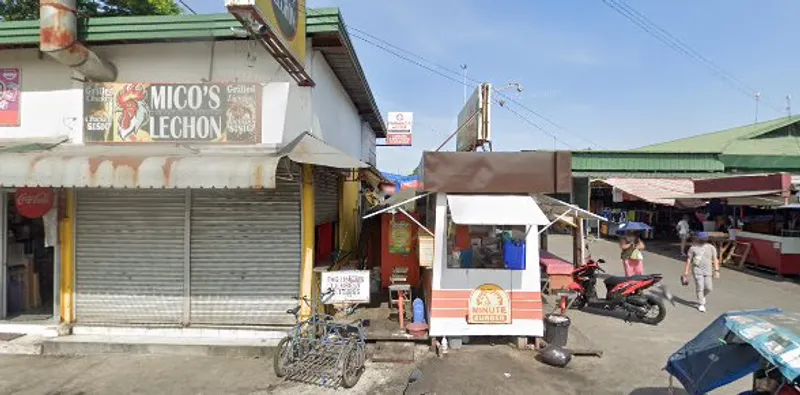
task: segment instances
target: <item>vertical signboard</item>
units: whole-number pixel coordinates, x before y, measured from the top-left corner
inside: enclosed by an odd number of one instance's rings
[[[20,85],[21,80],[20,73],[20,69],[14,68],[0,68],[0,126],[20,126],[20,100],[21,96]]]
[[[261,85],[249,83],[197,83],[175,84],[131,83],[86,83],[84,89],[84,142],[89,143],[147,142],[193,142],[255,144],[261,143]]]
[[[388,112],[387,130],[386,145],[391,146],[412,146],[413,112]]]
[[[255,8],[265,20],[269,28],[282,43],[296,61],[303,67],[306,53],[306,13],[305,0],[255,0]]]
[[[479,146],[491,141],[490,130],[491,84],[480,84],[473,93],[458,115],[457,138],[457,151],[473,151]]]

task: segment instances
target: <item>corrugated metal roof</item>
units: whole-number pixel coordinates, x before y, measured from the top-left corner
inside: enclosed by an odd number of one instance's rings
[[[688,195],[694,193],[694,184],[692,180],[682,179],[641,179],[619,178],[611,178],[603,180],[603,182],[628,194],[649,202],[664,205],[675,205],[675,199],[669,197],[679,195]]]
[[[701,179],[726,177],[734,174],[719,172],[714,173],[706,172],[644,172],[640,173],[634,172],[593,171],[573,171],[573,177],[586,177],[592,179],[596,179],[600,180],[610,178],[631,178],[640,179],[653,178],[676,179]]]
[[[281,150],[273,145],[243,146],[223,145],[195,147],[184,145],[138,144],[102,145],[62,145],[51,150],[29,153],[5,153],[0,156],[0,186],[10,187],[33,186],[68,187],[151,188],[274,188],[276,184],[276,170],[281,159],[286,157],[295,162],[347,169],[368,166],[305,132]]]
[[[239,35],[243,29],[241,25],[231,14],[221,13],[219,14],[163,16],[107,17],[86,19],[81,22],[79,36],[82,41],[94,45],[116,43],[132,43],[176,41],[231,40],[250,40]],[[314,48],[325,52],[334,49],[339,56],[331,66],[358,110],[360,115],[366,118],[373,130],[381,137],[385,137],[385,124],[358,58],[353,47],[338,8],[306,9],[306,26],[308,35],[314,45],[317,37],[328,38],[332,36],[338,38],[324,48]],[[0,23],[0,48],[38,46],[40,37],[39,20],[32,21],[13,21]]]
[[[0,159],[4,163],[0,168],[0,185],[9,187],[32,186],[74,187],[139,188],[274,188],[276,168],[281,157],[275,154],[267,155],[224,154],[220,153],[210,154],[184,149],[174,149],[166,155],[161,148],[150,152],[140,148],[134,150],[117,147],[99,150],[89,147],[85,151],[69,148],[36,153],[4,154]]]
[[[572,156],[572,165],[573,171],[615,171],[648,172],[715,172],[724,171],[725,167],[723,163],[718,160],[714,154],[653,153],[627,151],[623,152],[617,151],[575,151]]]
[[[726,146],[734,141],[751,139],[774,131],[794,123],[800,122],[800,116],[792,116],[733,128],[720,131],[651,145],[639,148],[633,151],[647,152],[714,153],[721,153],[725,150]]]

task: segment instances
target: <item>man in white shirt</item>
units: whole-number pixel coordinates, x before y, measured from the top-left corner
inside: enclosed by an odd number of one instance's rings
[[[690,235],[689,215],[684,215],[681,219],[676,226],[676,230],[681,241],[680,249],[680,253],[682,257],[686,257],[686,245]]]

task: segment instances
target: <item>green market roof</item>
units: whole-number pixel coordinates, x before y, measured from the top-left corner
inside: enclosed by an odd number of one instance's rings
[[[730,145],[739,142],[765,138],[788,127],[795,127],[800,120],[800,116],[791,116],[715,132],[656,144],[643,147],[633,150],[639,152],[650,152],[715,153],[719,154],[725,152]],[[755,152],[752,154],[761,154]]]
[[[800,172],[800,116],[791,116],[716,132],[652,145],[627,151],[573,151],[573,174],[601,175],[606,174],[636,174],[674,178],[700,178],[696,175],[734,173],[791,171]]]
[[[81,40],[92,45],[125,44],[159,42],[227,40],[248,40],[241,36],[242,25],[231,15],[226,13],[220,14],[161,16],[115,17],[93,18],[82,20],[79,33]],[[379,137],[384,137],[386,131],[384,122],[344,24],[341,13],[338,8],[306,9],[307,34],[314,48],[320,50],[355,105],[358,111],[368,122]],[[39,45],[39,20],[4,22],[0,23],[0,49],[35,47]]]

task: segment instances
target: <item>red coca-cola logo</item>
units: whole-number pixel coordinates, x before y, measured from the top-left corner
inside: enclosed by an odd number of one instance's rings
[[[15,205],[20,215],[29,218],[39,218],[43,216],[53,208],[55,196],[54,192],[52,188],[18,188],[15,193]]]

